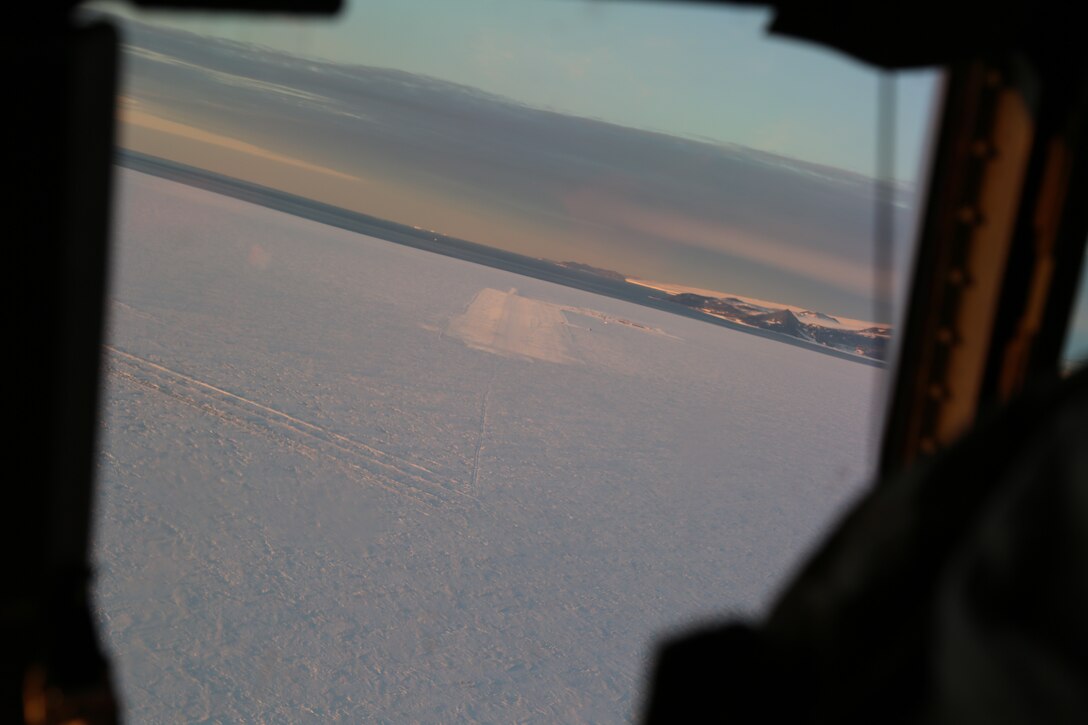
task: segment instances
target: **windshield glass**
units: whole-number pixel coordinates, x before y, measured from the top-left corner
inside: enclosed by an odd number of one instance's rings
[[[1078,368],[1088,363],[1088,254],[1086,254],[1081,267],[1079,286],[1071,316],[1070,325],[1065,344],[1062,357],[1062,366],[1067,370]]]
[[[766,36],[764,11],[636,2],[414,2],[353,3],[336,21],[274,21],[142,13],[100,4],[121,26],[124,41],[106,399],[95,539],[98,618],[116,664],[127,720],[328,721],[623,721],[637,713],[649,659],[659,637],[707,618],[760,613],[788,572],[864,486],[874,462],[884,388],[909,262],[938,75],[928,71],[895,77],[894,166],[885,196],[876,184],[878,74],[839,55]],[[894,242],[884,257],[873,240],[878,199],[889,199]],[[889,259],[891,288],[877,292],[881,259]]]

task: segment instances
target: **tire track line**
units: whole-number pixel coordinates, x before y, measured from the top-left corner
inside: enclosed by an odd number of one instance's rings
[[[311,460],[326,454],[352,478],[362,483],[378,486],[395,495],[410,499],[417,504],[433,507],[441,505],[444,500],[425,491],[420,491],[414,487],[400,485],[383,477],[376,476],[353,462],[339,458],[286,434],[269,421],[270,425],[262,426],[212,405],[182,394],[148,379],[112,368],[110,373],[143,388],[168,396],[181,403],[255,435],[271,438]]]
[[[478,483],[479,479],[480,462],[484,437],[487,429],[489,399],[491,395],[495,375],[494,376],[494,366],[481,402],[481,411],[473,460],[473,464],[468,492],[474,497],[478,497],[479,493]]]
[[[361,442],[153,362],[107,345],[105,349],[114,357],[112,372],[135,383],[161,392],[234,424],[274,434],[310,451],[325,453],[371,482],[398,493],[412,492],[432,505],[454,502],[458,497],[474,501],[473,496],[455,488],[456,481],[443,482],[431,470]],[[318,450],[308,443],[318,443]]]

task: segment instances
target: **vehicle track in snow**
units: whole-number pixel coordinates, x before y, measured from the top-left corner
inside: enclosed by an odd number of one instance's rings
[[[484,439],[488,424],[489,400],[491,395],[495,377],[495,367],[494,365],[482,398],[480,414],[477,431],[477,438],[474,453],[469,489],[470,495],[479,496],[479,479],[480,463]]]
[[[347,436],[293,416],[285,412],[106,344],[108,370],[112,375],[165,395],[238,427],[275,439],[281,444],[305,452],[316,452],[332,458],[354,477],[366,484],[375,485],[429,507],[439,507],[475,500],[471,492],[474,485],[466,492],[456,479],[444,477],[425,467]]]

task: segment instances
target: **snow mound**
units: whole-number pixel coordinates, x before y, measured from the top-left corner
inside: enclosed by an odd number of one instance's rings
[[[565,329],[565,320],[558,306],[520,296],[514,287],[506,293],[489,287],[479,291],[464,313],[452,319],[447,329],[447,334],[461,340],[471,348],[509,357],[521,357],[563,364],[578,362],[578,358],[574,356],[570,339]]]

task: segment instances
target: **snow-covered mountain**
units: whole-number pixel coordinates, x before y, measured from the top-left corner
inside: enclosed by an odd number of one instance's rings
[[[668,300],[735,323],[779,333],[785,336],[815,343],[838,350],[878,360],[885,360],[891,333],[889,326],[853,320],[846,321],[821,312],[797,309],[787,306],[773,306],[734,296],[711,296],[686,292],[668,293]]]

